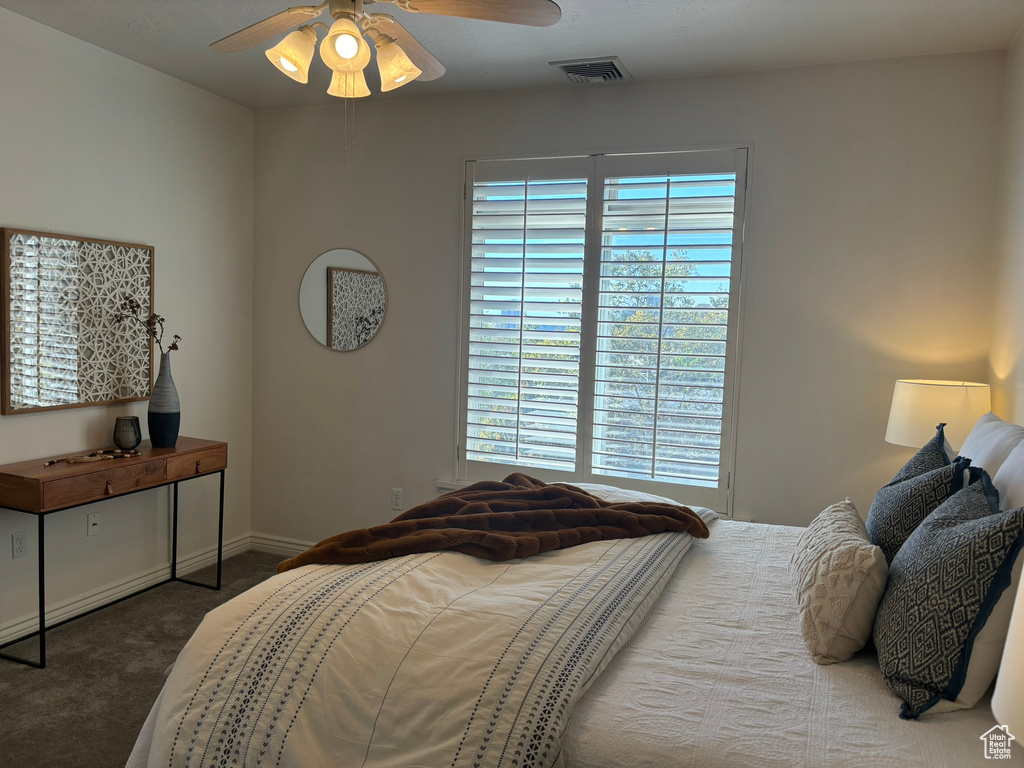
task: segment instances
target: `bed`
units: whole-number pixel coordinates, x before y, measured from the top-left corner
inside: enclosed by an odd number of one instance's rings
[[[711,524],[711,538],[694,543],[659,600],[645,626],[596,681],[576,707],[562,740],[563,765],[590,768],[633,766],[716,768],[813,766],[817,768],[883,766],[965,766],[985,764],[979,737],[995,724],[986,698],[970,709],[909,721],[898,718],[901,700],[884,684],[873,652],[862,652],[845,663],[820,666],[813,662],[801,638],[787,563],[802,528],[721,520]]]
[[[322,619],[309,625],[334,655],[304,653],[283,662],[255,649],[286,646],[281,627],[297,623],[283,608],[258,612],[299,581],[322,585],[367,578],[379,591],[380,569],[371,579],[362,565],[310,565],[277,575],[212,612],[180,655],[140,735],[127,766],[397,766],[561,766],[565,768],[787,766],[964,766],[984,763],[981,736],[996,724],[985,699],[970,709],[911,721],[899,719],[900,700],[884,683],[872,652],[862,652],[846,663],[821,666],[813,662],[801,638],[788,564],[802,528],[721,520],[710,510],[693,508],[708,524],[707,540],[669,532],[625,542],[594,542],[509,563],[491,563],[453,552],[427,558],[433,570],[416,594],[364,608],[383,622],[384,632],[351,626],[345,641]],[[612,559],[634,558],[641,549],[666,565],[656,573],[648,560],[609,578],[637,588],[626,596],[584,592],[578,617],[570,622],[553,607],[545,625],[547,634],[581,635],[567,650],[531,637],[518,639],[541,658],[528,684],[500,686],[490,659],[479,657],[479,648],[506,642],[499,629],[517,602],[529,600],[532,584],[517,577],[486,601],[481,595],[518,567],[551,566],[541,580],[552,579],[599,551],[569,583],[593,582]],[[396,618],[407,606],[459,601],[462,609],[448,629],[435,631],[434,618],[416,626],[417,638],[405,638]],[[585,490],[608,501],[655,497],[590,484]],[[511,731],[491,733],[503,707],[516,710]],[[321,614],[353,592],[348,589],[314,605]],[[414,555],[385,562],[376,569],[409,568]],[[414,670],[408,659],[417,653],[431,662]],[[612,628],[608,606],[626,606]],[[456,588],[469,571],[480,580]],[[462,588],[459,598],[437,592]]]

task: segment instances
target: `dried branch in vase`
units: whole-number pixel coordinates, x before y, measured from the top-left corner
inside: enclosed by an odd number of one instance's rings
[[[141,316],[142,306],[135,298],[126,294],[124,299],[119,306],[119,311],[114,318],[116,322],[131,321],[145,328],[147,335],[156,341],[161,353],[168,353],[179,349],[178,344],[182,337],[174,335],[166,350],[163,345],[165,317],[152,313],[145,317]]]

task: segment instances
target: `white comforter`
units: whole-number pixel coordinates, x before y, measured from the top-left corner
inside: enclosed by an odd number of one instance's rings
[[[432,553],[355,566],[308,566],[276,576],[210,613],[178,658],[133,753],[129,766],[266,766],[302,768],[452,766],[552,766],[559,762],[561,732],[576,700],[641,624],[691,542],[689,534],[667,533],[640,539],[597,542],[514,561],[494,563],[455,553]]]
[[[578,703],[562,740],[564,765],[568,768],[621,768],[628,766],[671,768],[921,768],[991,766],[994,761],[984,759],[982,735],[995,725],[987,697],[973,709],[909,721],[899,719],[900,700],[883,683],[875,656],[866,652],[845,663],[823,666],[815,665],[802,642],[788,562],[801,529],[723,520],[710,524],[711,538],[694,542],[644,626]]]

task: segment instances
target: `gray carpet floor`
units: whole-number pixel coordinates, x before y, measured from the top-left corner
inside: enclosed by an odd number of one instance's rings
[[[282,556],[249,551],[223,561],[223,588],[219,592],[177,583],[164,585],[46,632],[48,668],[40,670],[0,659],[0,768],[113,768],[125,765],[137,735],[161,687],[165,671],[208,611],[273,574]],[[37,641],[33,638],[4,649],[8,653],[33,659],[38,658]],[[214,566],[187,575],[189,579],[210,583],[216,579]]]

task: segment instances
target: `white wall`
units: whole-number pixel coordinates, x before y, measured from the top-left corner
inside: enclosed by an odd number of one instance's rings
[[[252,112],[132,62],[0,9],[0,225],[155,245],[156,309],[167,318],[167,331],[184,337],[172,361],[182,406],[181,434],[229,441],[225,535],[229,539],[249,532],[251,475]],[[167,489],[47,516],[48,603],[53,605],[146,572],[168,562]],[[146,402],[117,407],[98,407],[0,417],[0,464],[110,444],[115,415],[135,414],[145,426]],[[0,630],[21,615],[35,613],[36,519],[31,516],[0,509]],[[181,485],[182,532],[179,551],[186,557],[216,544],[217,480],[203,479]],[[27,529],[32,556],[11,560],[11,533]],[[101,534],[87,539],[85,515],[91,511],[101,512]]]
[[[995,304],[995,318],[991,359],[994,409],[1006,419],[1020,423],[1024,416],[1024,303],[1021,299],[1024,294],[1024,167],[1024,34],[1019,33],[1008,57],[1006,84],[1006,124],[1003,145],[998,278],[992,288]]]
[[[736,513],[771,522],[804,524],[824,506],[849,494],[865,514],[875,492],[911,453],[882,441],[896,377],[977,377],[986,375],[1005,56],[994,52],[871,62],[681,80],[357,104],[347,124],[341,107],[262,111],[256,114],[253,531],[306,541],[389,519],[389,488],[404,487],[407,507],[432,496],[432,479],[451,475],[454,441],[462,162],[465,157],[677,148],[750,142],[754,145],[745,253],[744,328],[736,476]],[[317,255],[333,247],[349,247],[371,256],[388,282],[388,320],[372,343],[353,353],[321,349],[304,329],[296,299],[304,269]],[[343,153],[346,132],[356,151]]]

